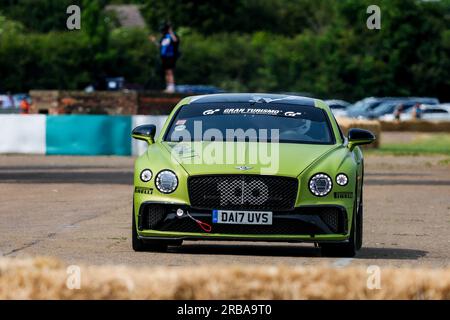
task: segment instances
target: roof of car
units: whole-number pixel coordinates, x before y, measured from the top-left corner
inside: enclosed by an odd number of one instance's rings
[[[214,94],[198,96],[192,96],[189,105],[195,104],[212,103],[241,103],[245,102],[256,103],[266,103],[277,102],[281,101],[286,104],[300,105],[305,106],[315,106],[315,99],[301,96],[278,94],[254,93],[228,93],[223,94]]]

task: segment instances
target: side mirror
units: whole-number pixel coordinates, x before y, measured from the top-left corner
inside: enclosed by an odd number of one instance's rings
[[[348,135],[348,149],[353,150],[355,146],[369,144],[375,141],[376,137],[370,131],[362,129],[357,128],[353,128],[349,130]]]
[[[143,140],[150,144],[154,143],[154,138],[156,130],[156,126],[154,125],[140,125],[133,129],[132,133],[132,137],[139,140]]]

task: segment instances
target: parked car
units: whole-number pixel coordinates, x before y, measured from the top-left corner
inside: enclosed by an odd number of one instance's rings
[[[352,257],[362,247],[363,219],[363,155],[359,145],[368,144],[376,139],[368,130],[351,129],[345,139],[327,104],[320,100],[303,97],[274,94],[216,94],[183,98],[174,108],[157,137],[155,125],[142,125],[133,129],[132,137],[148,143],[147,151],[135,160],[132,220],[132,246],[135,251],[165,251],[168,245],[181,245],[184,240],[230,240],[308,242],[320,245],[323,255]],[[243,156],[260,147],[276,147],[278,151],[274,152],[276,168],[270,169],[267,160]],[[232,157],[235,149],[240,150],[237,158]],[[221,157],[225,150],[227,160]],[[272,135],[276,129],[276,142]],[[210,159],[212,149],[215,159]]]
[[[402,108],[402,113],[408,112],[409,110],[417,104],[424,104],[435,105],[439,104],[439,100],[435,98],[424,98],[413,97],[403,100],[389,101],[381,104],[373,110],[365,114],[365,118],[372,119],[377,119],[385,115],[392,114],[394,117],[394,113],[397,107],[401,104],[403,109]]]
[[[13,99],[15,108],[20,108],[20,103],[24,100],[31,104],[31,97],[26,93],[18,93],[13,95]]]
[[[26,100],[28,104],[28,107],[31,103],[31,99],[30,96],[26,93],[21,93],[17,94],[11,95],[6,94],[4,95],[0,95],[0,114],[14,114],[21,113],[22,111],[21,106],[22,100]]]
[[[349,106],[346,110],[346,116],[353,118],[366,118],[368,114],[376,108],[381,104],[388,101],[399,101],[405,98],[391,97],[369,97],[358,101],[352,105]]]
[[[207,94],[224,93],[225,91],[217,87],[210,85],[176,85],[175,88],[175,92],[179,93],[194,94]]]
[[[336,117],[341,117],[346,116],[346,112],[347,108],[351,105],[349,102],[343,100],[331,99],[329,100],[325,100],[325,103],[327,103],[333,113]]]
[[[421,105],[417,116],[414,118],[413,112],[413,108],[410,108],[407,112],[400,114],[400,120],[405,120],[418,119],[430,121],[450,121],[450,104],[443,104],[441,105]],[[394,114],[386,114],[378,119],[386,121],[391,121],[395,120]]]
[[[15,103],[12,95],[4,94],[5,95],[0,95],[0,105],[2,109],[10,109],[15,108]]]

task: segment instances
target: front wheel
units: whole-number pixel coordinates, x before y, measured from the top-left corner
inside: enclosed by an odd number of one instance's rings
[[[356,219],[356,227],[357,231],[356,238],[356,249],[359,250],[362,248],[363,240],[363,205],[362,192],[361,194],[361,198]]]

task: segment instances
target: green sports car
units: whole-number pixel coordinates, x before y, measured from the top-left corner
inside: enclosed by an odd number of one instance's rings
[[[363,186],[364,166],[362,152],[358,146],[371,143],[376,139],[371,132],[360,129],[350,129],[347,138],[343,135],[329,107],[321,100],[289,95],[267,94],[217,94],[183,98],[174,108],[157,137],[155,125],[140,125],[132,131],[133,138],[146,141],[148,145],[147,151],[135,160],[132,226],[132,244],[135,251],[166,250],[168,245],[181,245],[183,240],[220,240],[310,242],[320,246],[323,256],[352,256],[362,247],[363,227]]]

